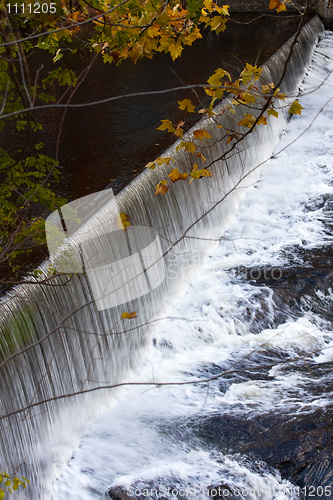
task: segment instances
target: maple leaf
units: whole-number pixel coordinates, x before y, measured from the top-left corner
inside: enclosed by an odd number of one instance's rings
[[[210,24],[211,28],[211,31],[216,31],[216,33],[219,33],[225,31],[227,19],[224,18],[220,16],[215,16],[212,20]]]
[[[148,162],[145,167],[151,169],[151,170],[155,170],[156,166],[160,166],[164,164],[169,164],[171,160],[172,161],[175,161],[170,157],[159,157],[154,161]]]
[[[246,85],[251,78],[254,78],[254,80],[258,80],[261,72],[262,72],[264,68],[258,68],[257,66],[253,66],[247,63],[246,64],[246,68],[242,71],[241,75],[242,83]]]
[[[202,153],[201,152],[197,152],[199,153],[196,153],[196,156],[202,159],[203,162],[207,161],[206,160],[206,159]]]
[[[196,145],[195,144],[191,142],[181,141],[179,145],[176,148],[177,152],[180,149],[184,148],[185,150],[185,151],[189,152],[193,154],[194,153],[196,149]]]
[[[192,45],[192,44],[195,40],[203,38],[198,28],[196,27],[187,35],[183,43],[187,45]]]
[[[201,142],[203,138],[211,138],[210,134],[204,129],[198,129],[193,132],[195,139],[199,139]]]
[[[269,9],[274,10],[275,8],[278,13],[286,10],[286,7],[284,3],[279,0],[270,0]]]
[[[155,170],[156,166],[156,165],[155,161],[150,161],[152,162],[148,162],[145,166],[147,168],[152,169],[150,170]]]
[[[302,109],[304,109],[299,102],[297,98],[296,100],[294,100],[289,109],[289,114],[291,115],[298,114],[300,115],[302,111]]]
[[[180,56],[183,49],[183,48],[180,44],[176,45],[175,43],[171,43],[168,48],[169,51],[173,60]]]
[[[130,222],[129,221],[129,215],[128,215],[125,213],[119,213],[117,216],[117,224],[119,228],[125,231],[127,230],[127,228],[131,226]]]
[[[166,130],[172,133],[176,132],[173,126],[171,121],[167,119],[163,120],[161,120],[162,124],[156,129],[162,131]]]
[[[224,5],[221,7],[220,8],[217,4],[215,7],[215,8],[217,12],[223,15],[228,16],[229,14],[229,5]]]
[[[214,10],[214,6],[215,4],[211,1],[213,0],[204,0],[203,7],[205,9],[209,12],[211,12]]]
[[[199,179],[201,177],[212,177],[212,173],[209,170],[205,169],[199,169],[197,164],[194,164],[193,169],[190,174],[190,177],[191,175],[192,179],[197,178]]]
[[[160,26],[156,24],[155,24],[149,28],[147,32],[147,35],[152,38],[153,38],[160,35]]]
[[[167,52],[169,49],[170,42],[170,38],[168,36],[164,35],[162,36],[161,37],[159,43],[158,51],[163,52],[161,51]]]
[[[133,319],[137,317],[137,313],[134,311],[132,312],[123,312],[121,315],[121,319]]]
[[[273,83],[269,83],[269,84],[262,85],[262,92],[266,94],[268,94],[272,92],[270,91],[274,88],[274,84]]]
[[[240,99],[242,102],[251,104],[256,102],[256,100],[255,95],[249,92],[241,92],[240,95]]]
[[[246,113],[243,119],[238,122],[239,127],[240,126],[243,126],[249,128],[252,126],[255,120],[254,116],[250,114]]]
[[[170,162],[171,161],[175,161],[170,157],[158,157],[155,161],[155,163],[159,166],[164,165],[162,164],[167,164],[167,166]]]
[[[268,109],[267,113],[269,117],[270,116],[273,116],[277,118],[279,116],[277,111],[276,110],[272,108],[273,109]]]
[[[178,101],[179,107],[179,109],[183,110],[187,110],[189,113],[193,113],[195,109],[195,107],[192,103],[191,100],[187,99],[183,99],[182,101]]]
[[[258,121],[258,124],[266,125],[267,123],[267,118],[265,116],[261,116]]]
[[[168,176],[173,183],[179,180],[185,180],[188,178],[188,174],[186,173],[181,174],[178,169],[179,168],[176,168],[172,170]]]
[[[231,81],[231,75],[226,71],[221,68],[218,68],[215,72],[207,81],[209,85],[216,86],[221,86],[221,82],[222,78],[227,77],[228,77],[229,81]]]
[[[161,181],[156,187],[155,196],[159,194],[161,194],[163,197],[168,190],[167,181]]]

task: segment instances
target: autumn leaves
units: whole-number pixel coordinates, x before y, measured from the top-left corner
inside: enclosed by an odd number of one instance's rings
[[[207,85],[204,89],[210,100],[209,106],[203,108],[200,101],[197,112],[200,116],[205,116],[210,122],[209,132],[204,126],[199,126],[187,134],[186,140],[181,140],[176,147],[176,151],[183,149],[188,155],[193,157],[191,169],[186,172],[180,172],[178,168],[174,168],[168,175],[168,179],[160,181],[156,188],[155,195],[165,195],[169,188],[168,184],[189,179],[190,184],[196,178],[212,177],[212,173],[204,155],[204,148],[210,145],[207,140],[211,139],[211,127],[223,130],[218,135],[220,140],[228,146],[230,143],[229,149],[233,147],[233,143],[241,141],[246,132],[242,132],[242,128],[249,130],[256,125],[266,125],[268,116],[278,117],[278,113],[273,106],[273,99],[284,99],[285,95],[280,93],[279,89],[275,89],[273,84],[260,84],[259,81],[263,68],[246,64],[245,68],[237,79],[233,82],[230,73],[219,67],[207,81]],[[215,103],[226,95],[231,96],[229,103],[221,113],[236,114],[235,108],[241,104],[249,109],[237,123],[238,127],[234,130],[228,129],[222,125],[219,116],[221,112],[216,110]],[[158,129],[173,134],[179,139],[183,139],[185,120],[181,121],[177,124],[173,124],[171,120],[163,119]],[[178,101],[178,108],[188,114],[195,113],[196,107],[189,98]],[[152,169],[174,161],[172,157],[158,157],[155,161],[147,163],[146,167]],[[262,107],[263,103],[268,97],[270,100],[266,114],[257,118],[258,112],[250,112],[252,107],[258,109]]]

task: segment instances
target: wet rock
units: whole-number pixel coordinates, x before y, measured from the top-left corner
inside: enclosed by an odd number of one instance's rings
[[[215,448],[224,453],[240,453],[254,460],[262,461],[278,470],[284,479],[287,479],[301,488],[317,485],[331,487],[333,497],[333,409],[327,410],[319,409],[311,413],[294,416],[283,414],[269,414],[246,417],[239,415],[216,415],[202,420],[196,431],[201,439],[210,447]]]
[[[326,458],[321,460],[316,460],[300,473],[299,478],[299,482],[305,494],[307,491],[307,496],[317,500],[327,497],[332,499],[333,495],[333,459]]]
[[[129,495],[129,491],[125,488],[120,486],[118,487],[113,487],[108,490],[108,495],[110,499],[115,500],[128,500],[132,499],[133,500],[133,496],[131,496]]]

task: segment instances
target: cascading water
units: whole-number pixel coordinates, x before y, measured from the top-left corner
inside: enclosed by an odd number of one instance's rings
[[[315,52],[309,73],[302,87],[303,116],[293,120],[265,170],[259,183],[242,204],[236,220],[206,258],[200,268],[195,269],[186,289],[171,299],[157,317],[152,334],[153,340],[137,373],[131,375],[131,380],[160,383],[179,382],[179,386],[127,387],[117,404],[92,425],[73,457],[59,476],[52,499],[96,500],[109,489],[103,498],[225,498],[255,500],[310,498],[332,498],[331,425],[332,405],[332,268],[332,134],[331,121],[333,102],[333,33],[328,33],[321,41]],[[219,375],[223,375],[207,384],[190,383]],[[274,465],[293,482],[282,478]],[[311,128],[302,136],[317,115],[322,110]]]
[[[96,309],[88,282],[84,274],[67,281],[59,277],[58,287],[27,284],[17,288],[1,302],[1,390],[4,395],[1,405],[1,414],[10,416],[2,420],[1,444],[4,458],[4,468],[10,471],[22,464],[20,471],[32,481],[29,491],[29,499],[49,498],[52,478],[63,460],[78,443],[79,436],[89,421],[110,407],[113,391],[100,391],[65,399],[66,394],[114,384],[127,379],[128,370],[137,364],[143,350],[138,348],[146,343],[146,352],[151,352],[146,324],[162,310],[171,292],[176,294],[188,271],[187,256],[200,256],[210,247],[205,238],[219,238],[233,217],[249,186],[258,178],[261,169],[255,167],[269,158],[286,120],[281,113],[279,118],[250,136],[240,152],[225,162],[215,166],[213,178],[187,184],[177,182],[165,198],[154,196],[154,188],[176,165],[181,170],[190,162],[185,154],[172,147],[164,156],[174,156],[175,163],[157,170],[145,172],[120,193],[117,204],[137,225],[154,227],[160,235],[167,273],[165,282],[152,293],[126,304],[126,310],[138,312],[138,317],[130,322],[130,329],[123,334],[124,323],[119,320],[124,307],[100,311]],[[101,487],[107,489],[117,475],[124,475],[122,485],[164,477],[166,485],[210,482],[212,487],[234,468],[235,482],[240,485],[251,479],[263,492],[265,477],[271,486],[280,491],[283,483],[277,475],[269,474],[258,465],[252,467],[244,462],[195,447],[200,438],[193,436],[185,447],[178,447],[176,434],[168,440],[168,429],[158,409],[159,390],[149,398],[126,389],[126,402],[118,405],[112,416],[112,430],[106,416],[98,430],[98,439],[115,440],[120,446],[112,460],[102,443],[92,459],[97,465],[102,454],[108,463],[109,475],[102,466],[99,474],[88,458],[83,474],[81,464],[73,473],[75,478],[65,475],[56,487],[55,499],[100,498]],[[192,339],[195,313],[191,311],[179,339],[181,347],[178,353],[163,326],[156,336],[155,345],[162,346],[159,354],[160,367],[157,373],[140,373],[140,380],[163,381],[170,350],[174,363],[178,362],[190,370],[199,355],[188,348],[193,342],[207,349],[206,362],[216,362],[213,338],[203,325],[195,326],[196,336]],[[319,19],[315,18],[303,28],[280,90],[289,93],[296,91],[322,28]],[[191,386],[184,391],[167,389],[163,397],[168,401],[169,417],[180,418],[180,433],[185,419],[190,420],[205,402],[206,387]],[[76,246],[87,235],[101,241],[102,228],[113,221],[116,215],[112,207],[107,205],[71,238]],[[290,40],[268,62],[262,76],[266,82],[277,81],[290,47]],[[224,150],[216,128],[204,120],[199,127],[208,129],[212,138],[204,153],[208,161],[218,158]],[[153,420],[161,421],[161,429],[150,430],[143,426],[136,432],[137,412],[147,424]],[[240,108],[236,117],[223,115],[223,126],[234,130],[241,114]],[[153,458],[161,454],[161,445],[164,449],[161,466],[152,474]],[[128,453],[132,454],[139,469],[137,475],[124,465],[125,459],[132,468]],[[213,330],[222,343],[224,334],[215,323]],[[183,374],[174,369],[173,381],[183,380]],[[188,403],[186,411],[176,412],[185,399]],[[267,311],[271,306],[269,294],[266,290]],[[230,319],[230,333],[238,330]],[[229,354],[224,352],[219,363],[227,360]],[[249,301],[256,302],[256,296],[250,292]],[[213,310],[210,321],[220,314]],[[173,457],[171,470],[167,456]],[[184,476],[176,476],[184,466]],[[184,304],[180,317],[188,307]],[[18,411],[23,407],[29,407],[25,412]],[[125,410],[126,419],[119,415]],[[210,308],[203,303],[199,308]],[[43,405],[38,402],[51,399]],[[47,262],[42,269],[47,272]],[[73,491],[73,480],[77,488]]]

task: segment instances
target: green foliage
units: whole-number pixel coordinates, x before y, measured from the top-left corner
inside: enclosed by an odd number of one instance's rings
[[[54,70],[49,73],[47,78],[43,80],[43,84],[44,88],[53,83],[54,82],[61,86],[76,86],[77,82],[77,78],[74,72],[71,70],[67,68],[62,68],[62,67]]]
[[[2,472],[1,474],[0,472],[0,500],[2,500],[6,497],[6,493],[8,492],[12,494],[15,491],[21,486],[25,489],[26,489],[28,484],[29,484],[29,480],[24,477],[19,478],[17,477],[9,476],[6,472]]]

